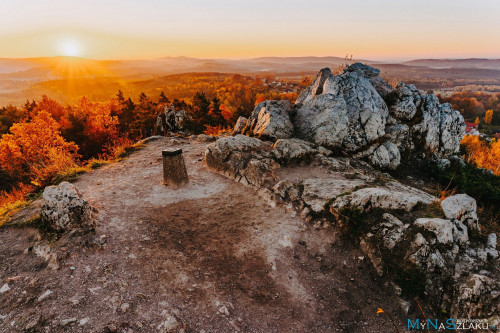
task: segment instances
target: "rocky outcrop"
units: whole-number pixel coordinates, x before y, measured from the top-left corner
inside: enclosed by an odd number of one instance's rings
[[[314,141],[329,148],[341,147],[347,151],[356,151],[365,147],[386,133],[384,131],[386,119],[388,115],[388,109],[382,98],[371,84],[368,78],[377,75],[378,70],[361,64],[355,64],[346,69],[344,73],[334,76],[329,69],[323,69],[316,77],[311,87],[301,94],[297,100],[297,107],[295,121],[298,136],[310,140],[314,132],[322,138],[329,132],[336,139],[323,142]],[[312,119],[307,124],[303,121],[308,119]]]
[[[453,237],[453,223],[449,220],[437,218],[420,218],[414,221],[414,225],[418,228],[420,227],[434,234],[436,241],[441,244],[452,244],[454,240]]]
[[[75,186],[67,182],[63,182],[59,185],[46,187],[43,193],[43,204],[41,208],[41,219],[49,228],[58,232],[72,231],[83,232],[87,232],[95,230],[96,226],[96,221],[93,215],[94,210],[87,201],[83,198],[81,194]]]
[[[375,268],[382,273],[386,267],[395,268],[399,277],[405,280],[425,281],[419,292],[424,293],[429,297],[431,305],[437,309],[445,309],[450,312],[451,316],[475,316],[490,317],[497,311],[500,292],[500,283],[498,279],[493,278],[488,270],[495,267],[493,260],[497,260],[498,254],[496,247],[496,235],[492,234],[485,243],[471,242],[468,227],[457,218],[457,212],[449,207],[455,207],[450,203],[458,201],[462,196],[453,198],[442,207],[447,218],[439,217],[420,217],[406,224],[392,217],[391,221],[387,222],[387,214],[382,215],[385,221],[374,224],[366,235],[362,236],[363,241],[369,245],[362,247],[373,260]],[[472,215],[476,215],[475,211],[468,211]],[[415,288],[410,285],[405,288]]]
[[[328,204],[333,200],[342,195],[354,190],[358,187],[364,186],[367,182],[365,180],[359,179],[334,178],[332,179],[306,179],[300,184],[303,189],[302,195],[301,197],[305,206],[315,213],[320,213],[328,210]]]
[[[166,135],[173,132],[178,132],[182,130],[182,124],[186,116],[186,112],[183,110],[177,110],[173,104],[170,104],[170,106],[165,106],[162,112],[158,112],[156,123],[156,130],[157,134],[162,135]]]
[[[492,317],[494,318],[488,322],[492,326],[500,324],[500,318],[498,318],[498,307],[500,303],[500,283],[498,279],[494,279],[484,275],[478,274],[471,274],[458,285],[456,286],[455,291],[457,297],[452,306],[451,311],[451,315],[460,315],[469,318],[484,318]]]
[[[264,139],[272,140],[295,137],[335,151],[365,159],[380,169],[395,169],[403,162],[409,163],[418,158],[442,159],[458,152],[460,142],[464,134],[465,125],[463,117],[448,104],[441,105],[435,95],[423,93],[414,86],[399,83],[395,89],[378,76],[380,71],[372,67],[356,62],[337,75],[333,75],[329,68],[322,69],[315,78],[312,84],[300,94],[294,106],[282,101],[267,101],[258,105],[242,131],[243,118],[235,128],[234,133],[244,133]]]
[[[390,111],[396,122],[397,123],[408,124],[409,130],[405,138],[404,148],[408,153],[423,152],[440,157],[445,157],[458,152],[460,142],[464,135],[465,125],[464,120],[458,111],[452,109],[449,103],[441,105],[435,95],[431,94],[425,94],[420,91],[413,85],[405,85],[400,82],[397,87],[397,97],[393,105],[390,106]]]
[[[261,192],[278,204],[293,208],[307,221],[313,221],[316,228],[338,224],[359,242],[360,247],[370,259],[379,275],[387,274],[401,285],[403,296],[426,295],[430,305],[437,310],[445,309],[457,317],[482,309],[484,316],[492,316],[497,307],[500,293],[499,281],[490,270],[499,265],[496,234],[492,234],[483,240],[473,237],[479,231],[475,200],[465,195],[454,195],[440,202],[438,198],[423,191],[400,183],[389,175],[383,174],[364,162],[355,159],[330,157],[331,152],[316,144],[295,138],[277,140],[275,144],[242,135],[222,138],[207,146],[205,158],[209,167],[240,182],[259,187]],[[387,151],[391,150],[389,141],[377,147],[384,147]],[[302,172],[300,177],[293,176],[295,170]],[[463,308],[463,305],[478,304],[471,307]]]
[[[394,143],[390,142],[386,142],[377,148],[376,148],[374,152],[369,156],[369,159],[374,166],[384,169],[390,169],[395,170],[400,165],[401,157],[400,152],[398,148]]]
[[[292,108],[292,104],[286,100],[281,101],[266,101],[258,104],[249,118],[244,132],[262,139],[273,140],[290,138],[292,136],[294,129],[293,125],[290,120],[290,115]]]
[[[254,138],[245,138],[239,135],[226,142],[221,139],[207,147],[206,159],[209,166],[240,181],[258,186],[276,202],[295,208],[301,217],[318,225],[338,224],[355,238],[380,275],[389,274],[400,286],[405,296],[425,295],[431,306],[437,311],[445,310],[456,316],[477,315],[492,316],[497,311],[500,294],[500,284],[495,272],[499,266],[496,234],[491,234],[485,240],[477,236],[480,231],[475,200],[464,194],[454,195],[442,201],[426,192],[403,184],[376,169],[396,170],[401,163],[414,163],[419,159],[434,159],[448,165],[459,158],[454,156],[458,151],[465,127],[463,117],[448,104],[440,104],[436,95],[423,93],[414,86],[400,83],[394,88],[378,76],[380,71],[357,62],[336,76],[327,68],[321,70],[310,86],[301,93],[294,106],[281,102],[265,102],[254,111],[243,132],[272,142],[267,143]],[[293,177],[293,168],[307,168],[301,178]],[[283,118],[290,119],[291,127],[287,121],[279,126]]]
[[[234,127],[232,134],[234,135],[241,134],[246,126],[248,119],[244,117],[240,116],[237,121]]]

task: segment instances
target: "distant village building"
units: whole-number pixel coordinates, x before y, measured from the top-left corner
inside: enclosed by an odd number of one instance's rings
[[[477,128],[478,126],[478,124],[469,122],[465,122],[466,126],[465,130],[465,134],[468,135],[479,136],[480,134],[480,133]]]

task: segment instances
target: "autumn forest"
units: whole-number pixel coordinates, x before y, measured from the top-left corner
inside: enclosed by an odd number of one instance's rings
[[[267,99],[284,99],[295,100],[300,85],[309,84],[307,79],[301,83],[281,83],[278,87],[273,78],[255,78],[239,75],[202,74],[198,76],[188,75],[176,85],[166,87],[155,96],[150,96],[143,92],[136,96],[126,96],[120,89],[115,96],[105,102],[95,102],[85,96],[72,105],[64,105],[44,95],[38,100],[27,101],[23,106],[3,106],[0,110],[0,205],[11,204],[40,189],[63,178],[124,156],[127,151],[133,149],[134,142],[155,134],[156,116],[164,107],[173,104],[177,110],[186,110],[190,118],[183,126],[192,133],[216,133],[232,127],[239,116],[248,116],[255,104]]]
[[[21,106],[8,105],[0,107],[0,205],[5,207],[36,193],[49,184],[73,177],[77,174],[121,158],[134,149],[134,144],[142,139],[156,134],[156,116],[167,106],[173,105],[176,110],[185,110],[188,115],[183,126],[188,133],[216,134],[232,128],[239,116],[248,116],[256,104],[268,99],[286,99],[294,101],[301,90],[311,83],[312,77],[307,75],[292,79],[281,79],[271,75],[250,75],[211,73],[190,73],[173,75],[142,81],[140,86],[145,90],[139,93],[133,85],[119,86],[113,97],[105,99],[104,95],[96,95],[97,91],[67,104],[59,102],[65,96],[72,96],[71,92],[52,88],[48,91],[61,91],[61,98],[50,98],[45,95],[36,100],[28,100]],[[439,96],[442,102],[448,102],[463,114],[467,121],[477,122],[481,131],[489,135],[496,126],[500,126],[500,94],[460,92],[443,97]],[[463,155],[468,162],[499,174],[500,142],[495,139],[487,141],[477,136],[467,136],[463,141]],[[67,90],[69,85],[62,83]]]

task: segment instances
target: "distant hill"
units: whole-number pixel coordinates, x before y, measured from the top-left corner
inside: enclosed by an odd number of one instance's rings
[[[149,60],[94,60],[71,57],[47,57],[41,58],[11,59],[0,58],[0,74],[8,74],[26,78],[31,76],[20,72],[29,71],[35,68],[39,69],[37,76],[42,73],[47,74],[64,75],[61,70],[73,63],[86,70],[86,72],[70,74],[81,76],[91,75],[126,76],[140,76],[173,74],[191,72],[221,72],[244,73],[265,72],[316,71],[326,66],[335,66],[345,62],[344,58],[336,57],[267,57],[248,59],[206,59],[183,57],[167,57]],[[373,61],[365,60],[357,60],[366,63],[373,63]]]
[[[256,76],[261,75],[270,75],[282,79],[300,80],[303,75],[314,76],[323,67],[335,67],[346,62],[344,58],[331,56],[325,57],[312,57],[262,57],[246,59],[210,59],[183,57],[168,57],[146,60],[94,60],[75,57],[48,57],[13,59],[0,58],[0,106],[11,104],[19,105],[28,99],[39,98],[44,93],[63,102],[93,91],[108,95],[110,89],[125,89],[132,83],[136,90],[141,88],[134,82],[144,82],[170,75],[189,73],[220,73],[225,75],[240,74]],[[493,92],[500,91],[500,59],[420,59],[398,63],[380,63],[370,60],[355,59],[379,68],[383,77],[394,83],[400,80],[415,84],[421,89],[434,89],[460,87],[471,85],[484,87]],[[165,86],[147,87],[161,91]],[[69,91],[73,91],[69,96],[65,96]],[[134,90],[133,94],[139,93]]]
[[[487,59],[472,58],[468,59],[420,59],[404,62],[402,64],[413,66],[424,66],[434,68],[467,68],[490,69],[500,69],[500,59]]]

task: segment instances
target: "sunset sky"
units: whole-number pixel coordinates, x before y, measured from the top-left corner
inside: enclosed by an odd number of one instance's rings
[[[307,0],[274,1],[270,0],[184,0],[180,1],[162,0],[22,0],[0,0],[0,57],[26,57],[72,55],[98,59],[122,59],[153,58],[167,56],[182,56],[216,58],[246,58],[262,56],[342,56],[352,53],[356,58],[373,59],[402,59],[428,57],[500,57],[500,0]]]

